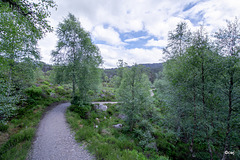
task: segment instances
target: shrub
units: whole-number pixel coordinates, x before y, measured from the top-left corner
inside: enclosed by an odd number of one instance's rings
[[[27,88],[25,92],[28,96],[35,100],[37,100],[41,98],[42,94],[43,93],[42,88],[34,86]]]
[[[104,140],[99,137],[100,138],[94,137],[91,142],[91,145],[88,146],[88,149],[95,154],[96,158],[99,159],[104,159],[108,160],[112,159],[116,159],[117,155],[120,155],[120,151],[115,145],[104,142]]]
[[[0,123],[0,131],[2,132],[6,132],[8,130],[9,126],[2,123]]]
[[[138,152],[139,151],[133,150],[125,150],[122,155],[121,158],[122,159],[127,159],[142,160],[146,160],[146,158],[143,154]]]
[[[53,92],[51,88],[47,85],[42,85],[41,87],[44,92],[48,95],[50,95],[51,92]]]
[[[91,110],[91,106],[89,105],[78,105],[80,106],[76,105],[71,105],[69,108],[69,110],[74,112],[78,113],[81,118],[85,119],[89,118],[88,115],[89,111]]]
[[[132,140],[125,139],[121,139],[123,140],[119,140],[117,144],[120,149],[123,150],[127,149],[132,150],[134,147],[134,142],[130,141]]]
[[[114,112],[110,107],[108,107],[107,112],[110,116],[112,116]]]
[[[87,94],[90,96],[94,96],[95,93],[93,92],[95,91],[89,90]]]
[[[66,93],[63,87],[62,86],[58,86],[55,90],[56,93],[63,96],[63,95],[67,94]]]
[[[17,109],[16,105],[9,103],[11,104],[6,104],[10,102],[6,102],[5,104],[0,104],[0,123],[4,123],[5,122],[11,117],[16,115],[16,111]]]
[[[41,82],[45,85],[48,85],[49,87],[50,83],[48,81],[45,81]]]
[[[82,128],[78,131],[77,131],[75,136],[76,138],[76,140],[81,141],[88,141],[94,136],[97,134],[94,130],[93,125],[92,127],[88,126],[85,126]]]

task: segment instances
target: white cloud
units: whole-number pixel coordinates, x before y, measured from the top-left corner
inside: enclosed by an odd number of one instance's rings
[[[103,57],[104,65],[105,68],[116,68],[117,61],[120,59],[124,60],[123,61],[128,63],[128,65],[132,65],[135,63],[141,64],[144,63],[158,63],[163,62],[163,58],[162,49],[156,48],[149,49],[137,48],[131,49],[127,49],[123,47],[111,46],[103,44],[98,44],[97,46],[100,48],[102,57]]]
[[[53,33],[49,33],[48,36],[47,36],[43,39],[38,42],[38,46],[40,47],[40,54],[42,58],[42,61],[46,62],[44,63],[52,64],[51,58],[51,54],[52,50],[54,50],[56,46],[57,42],[57,36]]]
[[[140,36],[142,37],[132,38],[124,40],[126,42],[133,42],[137,41],[141,39],[146,39],[150,36]]]
[[[168,32],[176,28],[177,23],[184,21],[186,22],[191,30],[196,30],[199,24],[202,20],[206,26],[207,24],[206,31],[211,32],[226,24],[225,20],[239,16],[240,1],[232,0],[209,0],[201,1],[199,0],[197,4],[184,12],[182,11],[188,4],[197,2],[194,0],[168,0],[106,0],[75,0],[69,1],[57,0],[58,10],[51,10],[52,14],[51,18],[49,19],[54,28],[56,28],[58,23],[62,21],[64,17],[66,17],[69,12],[74,14],[80,21],[84,29],[90,32],[93,37],[95,42],[100,41],[107,42],[103,45],[99,47],[106,62],[105,63],[106,66],[116,65],[117,60],[120,59],[126,58],[126,60],[133,59],[138,63],[151,60],[156,61],[156,59],[150,58],[154,56],[149,52],[157,52],[156,48],[154,49],[126,49],[124,43],[131,42],[136,42],[142,38],[134,36],[122,42],[120,37],[122,33],[127,33],[142,31],[146,32],[148,37],[152,36],[162,40],[156,40],[152,39],[147,41],[146,46],[165,46],[167,40]],[[46,61],[49,57],[51,50],[54,49],[57,39],[50,34],[46,38],[39,43],[42,53],[42,55]],[[142,61],[137,55],[141,55],[144,57]],[[194,24],[189,20],[195,20],[197,24]],[[132,54],[138,51],[140,54]],[[149,58],[144,55],[151,55]],[[109,28],[104,28],[105,24]],[[42,43],[45,39],[46,43]],[[198,16],[200,12],[202,15]]]
[[[167,40],[158,40],[150,39],[152,40],[148,40],[147,44],[144,46],[148,46],[161,47],[166,47],[167,45]]]
[[[111,27],[105,28],[102,26],[96,26],[93,31],[92,34],[95,40],[105,41],[107,44],[114,45],[122,45],[124,44],[121,40],[119,36],[118,32],[117,32],[112,28]]]

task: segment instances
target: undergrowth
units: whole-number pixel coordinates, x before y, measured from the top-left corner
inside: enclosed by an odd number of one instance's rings
[[[168,158],[164,156],[161,156],[156,153],[148,151],[144,151],[138,144],[138,140],[130,133],[125,132],[124,128],[118,129],[113,127],[113,125],[118,124],[124,124],[123,120],[122,120],[116,116],[119,114],[118,108],[116,104],[107,104],[108,108],[106,112],[103,112],[95,109],[95,108],[92,104],[91,109],[88,113],[85,113],[89,116],[83,116],[71,109],[78,106],[72,106],[68,109],[66,114],[67,120],[71,127],[76,133],[74,138],[79,142],[85,143],[87,145],[87,149],[93,154],[95,155],[96,159],[101,160],[146,160],[144,159],[168,160]]]

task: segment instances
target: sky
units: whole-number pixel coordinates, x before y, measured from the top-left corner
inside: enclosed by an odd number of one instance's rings
[[[226,20],[232,20],[236,17],[240,18],[240,0],[55,0],[57,6],[57,10],[51,8],[51,17],[47,19],[55,31],[51,33],[47,33],[45,37],[39,41],[39,47],[42,59],[45,63],[52,64],[51,57],[51,52],[55,49],[57,42],[56,29],[58,24],[64,20],[67,16],[70,13],[74,14],[78,19],[85,30],[90,33],[93,43],[97,45],[103,58],[102,68],[116,68],[119,58],[130,65],[136,64],[155,63],[165,62],[165,59],[162,50],[168,44],[168,33],[176,28],[176,25],[180,22],[186,22],[191,30],[194,31],[198,29],[200,25],[204,25],[206,30],[210,35],[222,27],[226,26]]]

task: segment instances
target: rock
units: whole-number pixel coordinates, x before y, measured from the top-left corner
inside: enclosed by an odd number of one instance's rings
[[[108,119],[105,117],[104,115],[104,119]]]
[[[112,126],[115,128],[119,128],[117,129],[122,128],[123,125],[121,124],[117,124]]]
[[[100,122],[99,118],[96,118],[96,120],[99,124]]]
[[[105,105],[99,104],[101,105],[98,105],[97,109],[104,111],[106,111],[108,107]]]
[[[128,117],[127,116],[123,114],[119,114],[117,117],[123,120],[124,120]]]
[[[105,94],[102,94],[100,95],[102,99],[103,98],[105,97]]]
[[[102,129],[101,134],[104,135],[110,135],[111,133],[105,129]]]
[[[55,93],[51,92],[50,95],[50,97],[54,98],[58,98],[57,97]]]

